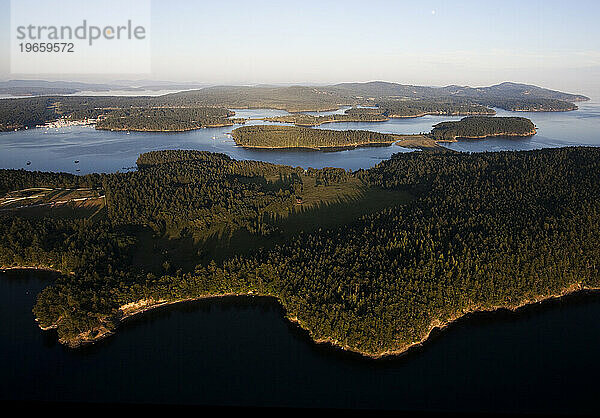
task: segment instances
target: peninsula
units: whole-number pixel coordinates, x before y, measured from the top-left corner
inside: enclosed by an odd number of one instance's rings
[[[276,297],[285,308],[286,316],[307,331],[312,339],[375,358],[401,353],[427,339],[430,332],[470,312],[516,307],[573,292],[600,287],[600,148],[574,147],[531,151],[483,153],[424,152],[400,153],[368,170],[349,171],[334,168],[306,169],[253,161],[237,161],[225,155],[196,151],[158,151],[140,155],[137,172],[79,176],[19,170],[0,170],[0,191],[8,207],[0,212],[0,266],[7,268],[36,266],[60,271],[64,273],[40,293],[33,310],[41,329],[55,328],[60,342],[75,347],[112,335],[125,318],[154,307],[202,298],[229,295],[258,295]],[[90,198],[90,205],[64,203],[59,212],[53,202],[68,195]],[[14,199],[35,198],[43,206],[15,204]]]

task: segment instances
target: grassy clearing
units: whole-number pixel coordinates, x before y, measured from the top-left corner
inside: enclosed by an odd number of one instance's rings
[[[447,149],[439,145],[437,141],[430,137],[429,136],[416,134],[417,135],[396,135],[398,140],[395,145],[413,149],[430,150],[438,150],[442,151]]]
[[[390,206],[407,203],[410,199],[408,193],[384,190],[377,188],[364,186],[361,181],[352,177],[348,182],[324,186],[315,184],[314,177],[304,181],[303,203],[295,207],[293,211],[284,218],[278,220],[276,224],[286,237],[302,232],[311,232],[323,228],[332,228],[347,224],[366,214],[372,213]]]
[[[405,193],[388,191],[365,186],[360,180],[352,177],[342,182],[324,185],[318,183],[314,176],[302,175],[303,185],[300,202],[290,208],[283,209],[279,206],[267,211],[270,224],[275,230],[266,236],[251,233],[245,229],[234,229],[227,225],[216,226],[209,231],[178,237],[159,236],[149,227],[137,227],[134,232],[138,242],[133,258],[133,264],[142,267],[155,274],[174,273],[179,269],[192,272],[196,265],[222,261],[233,256],[249,254],[261,248],[269,249],[302,232],[313,232],[321,228],[335,228],[352,222],[363,215],[375,212],[389,206],[406,203],[411,197]],[[42,217],[46,216],[98,220],[107,216],[106,204],[102,191],[87,189],[67,189],[38,188],[11,192],[0,199],[0,211],[28,217]]]
[[[101,190],[89,189],[66,189],[44,188],[30,188],[28,189],[8,192],[5,196],[0,198],[0,212],[9,213],[13,213],[23,216],[39,217],[46,216],[74,218],[90,218],[94,217],[105,216],[105,199]]]
[[[218,263],[234,256],[246,255],[261,249],[270,249],[301,232],[314,232],[321,228],[336,228],[350,223],[362,216],[392,206],[407,203],[411,197],[405,193],[364,186],[360,180],[353,178],[344,183],[325,185],[317,185],[313,177],[303,176],[304,188],[302,196],[302,204],[298,204],[291,211],[275,213],[270,222],[276,228],[275,232],[265,236],[250,233],[245,228],[233,230],[226,226],[215,228],[208,232],[180,238],[157,237],[148,227],[138,232],[138,248],[134,257],[134,264],[142,266],[157,274],[176,269],[192,271],[197,264],[207,264],[213,261]]]

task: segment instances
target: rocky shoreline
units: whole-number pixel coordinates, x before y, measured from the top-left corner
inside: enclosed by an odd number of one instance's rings
[[[377,142],[364,143],[352,144],[337,146],[326,146],[320,147],[314,146],[271,146],[249,145],[236,145],[236,146],[247,149],[252,149],[273,150],[277,149],[292,150],[299,150],[322,151],[335,151],[348,150],[357,148],[370,147],[378,147],[389,146],[398,141],[396,140],[386,142]]]
[[[402,345],[396,348],[378,352],[372,352],[356,349],[337,340],[326,337],[317,337],[297,316],[293,316],[286,313],[286,318],[306,332],[310,339],[317,344],[324,344],[340,350],[376,360],[404,355],[413,349],[425,345],[435,331],[442,331],[454,323],[470,315],[486,312],[490,313],[502,311],[510,311],[515,312],[527,307],[568,296],[590,291],[597,292],[600,288],[584,286],[580,283],[576,283],[555,294],[534,297],[512,305],[498,305],[489,307],[481,306],[475,306],[461,311],[445,321],[436,320],[432,322],[420,340]],[[123,305],[119,309],[119,318],[107,319],[107,321],[96,328],[83,332],[68,340],[59,338],[59,342],[71,348],[76,348],[95,343],[114,334],[119,326],[128,319],[154,309],[171,305],[208,299],[215,299],[227,297],[246,297],[250,296],[273,297],[281,304],[281,300],[277,297],[272,295],[260,295],[250,291],[242,293],[229,293],[213,295],[204,295],[196,297],[173,300],[158,299],[144,299]],[[60,319],[57,323],[45,327],[39,326],[43,330],[57,329]]]
[[[556,294],[532,299],[513,305],[502,305],[490,307],[475,307],[464,310],[450,319],[442,322],[438,320],[432,322],[424,336],[420,340],[406,344],[395,349],[375,353],[359,350],[329,338],[318,338],[308,329],[307,329],[297,317],[288,317],[286,318],[307,332],[311,340],[317,344],[325,344],[337,349],[362,356],[371,359],[376,360],[394,357],[401,357],[416,348],[421,347],[429,341],[435,331],[443,331],[453,324],[462,319],[471,315],[479,313],[491,313],[503,311],[507,311],[516,312],[522,309],[553,300],[559,299],[585,292],[599,292],[600,288],[582,286],[579,282]]]
[[[35,270],[51,272],[56,273],[64,273],[64,272],[51,266],[0,266],[0,273],[4,273],[13,270]]]
[[[482,139],[494,137],[527,137],[535,135],[537,132],[535,128],[525,133],[516,133],[506,132],[490,134],[483,135],[477,136],[456,136],[450,141],[455,142],[460,139]],[[441,142],[443,140],[437,140]],[[448,140],[445,141],[448,142]]]
[[[389,115],[389,118],[396,119],[401,119],[418,118],[426,116],[446,116],[450,117],[465,116],[492,116],[496,114],[496,110],[491,112],[456,112],[452,113],[442,112],[424,112],[416,114],[408,115],[397,115],[395,114]]]
[[[232,123],[213,124],[207,125],[201,125],[193,127],[188,128],[172,129],[153,129],[131,128],[119,128],[101,127],[95,126],[95,130],[101,130],[119,132],[175,132],[185,132],[202,129],[203,128],[212,128],[233,126],[236,124]]]

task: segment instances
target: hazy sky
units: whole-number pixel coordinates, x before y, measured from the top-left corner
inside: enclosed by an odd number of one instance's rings
[[[383,80],[420,85],[487,85],[507,80],[523,82],[600,97],[600,1],[585,1],[386,1],[376,0],[310,1],[223,1],[153,0],[152,5],[152,70],[151,74],[78,76],[37,74],[26,77],[74,80],[146,79],[241,84],[294,82],[298,83]],[[0,0],[0,24],[3,29],[0,38],[0,79],[26,78],[17,74],[11,74],[8,59],[10,21],[10,0]]]

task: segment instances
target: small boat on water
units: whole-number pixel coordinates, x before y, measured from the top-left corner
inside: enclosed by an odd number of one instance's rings
[[[79,160],[75,160],[74,163],[77,164],[79,163]]]
[[[26,164],[26,165],[30,166],[28,165],[31,165],[31,161],[27,161]]]

